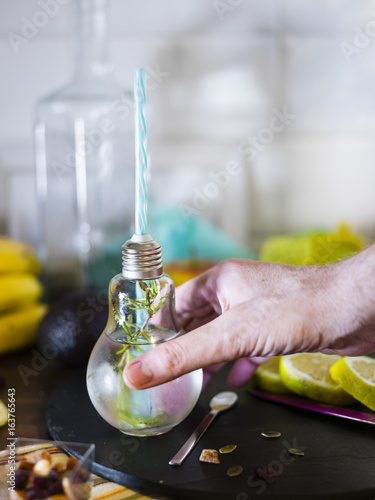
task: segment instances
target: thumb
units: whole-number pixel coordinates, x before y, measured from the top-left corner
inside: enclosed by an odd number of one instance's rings
[[[234,311],[242,306],[237,306],[209,323],[189,333],[168,342],[160,344],[150,351],[138,357],[128,364],[123,373],[124,382],[132,389],[143,389],[155,386],[172,380],[184,374],[200,368],[206,367],[216,363],[224,362],[241,357],[246,356],[251,344],[251,336],[243,335],[244,331],[243,326],[238,319],[238,312]],[[235,315],[237,323],[232,321]]]

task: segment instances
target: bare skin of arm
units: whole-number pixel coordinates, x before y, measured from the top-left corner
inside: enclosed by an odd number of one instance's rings
[[[124,371],[124,381],[130,388],[143,389],[164,383],[193,370],[237,359],[237,368],[229,378],[233,385],[240,385],[252,374],[260,358],[300,352],[313,352],[338,353],[344,355],[362,355],[375,351],[375,244],[350,259],[334,264],[323,266],[292,266],[240,259],[231,259],[223,261],[210,270],[179,287],[176,292],[176,310],[182,325],[189,333],[164,344],[132,361]]]

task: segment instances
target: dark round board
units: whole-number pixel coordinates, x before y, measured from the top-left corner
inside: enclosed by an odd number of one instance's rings
[[[239,399],[235,407],[219,415],[185,461],[180,467],[170,466],[168,462],[184,443],[208,411],[211,397],[222,390],[233,390],[226,384],[227,366],[211,378],[201,395],[198,403],[186,420],[169,432],[161,436],[142,438],[128,436],[107,424],[99,415],[91,404],[86,390],[85,371],[77,371],[60,385],[52,395],[47,408],[47,423],[50,434],[55,440],[94,443],[96,447],[93,472],[105,478],[145,494],[183,499],[213,499],[250,500],[258,497],[264,500],[371,500],[375,499],[375,426],[368,425],[293,408],[254,398],[245,391],[238,391]],[[201,463],[199,457],[203,448],[219,448],[228,444],[236,444],[237,448],[232,454],[220,455],[220,465]],[[265,465],[276,474],[272,479],[260,479],[253,472],[254,467]],[[241,465],[244,471],[241,476],[229,478],[226,474],[227,469],[234,465]],[[281,438],[269,439],[261,436],[261,431],[276,430],[281,432]],[[290,455],[287,449],[292,447],[302,449],[306,455],[302,457]]]

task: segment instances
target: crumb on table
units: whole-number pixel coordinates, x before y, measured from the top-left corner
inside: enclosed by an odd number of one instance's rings
[[[220,462],[218,452],[217,450],[211,449],[203,449],[202,451],[199,459],[201,462],[219,464]]]

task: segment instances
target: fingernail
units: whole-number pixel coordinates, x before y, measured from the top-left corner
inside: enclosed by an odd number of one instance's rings
[[[137,387],[141,387],[149,383],[153,378],[153,374],[150,369],[146,363],[140,361],[136,361],[135,363],[127,367],[124,373],[124,375],[132,385]]]

